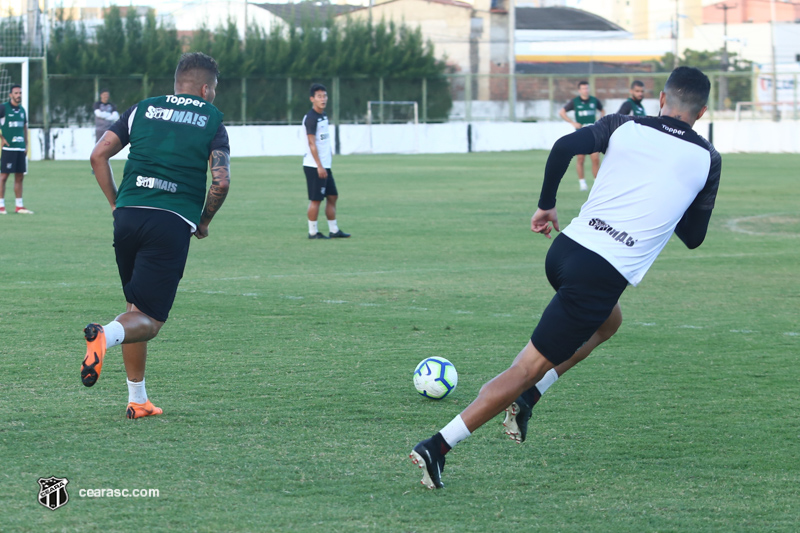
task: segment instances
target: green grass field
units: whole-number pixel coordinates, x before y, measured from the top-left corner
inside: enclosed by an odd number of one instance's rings
[[[800,518],[800,282],[800,192],[796,156],[725,155],[722,184],[706,243],[690,252],[674,237],[641,285],[622,295],[624,323],[617,335],[554,385],[535,409],[528,441],[521,446],[504,439],[499,416],[448,455],[444,491],[426,491],[407,456],[413,444],[437,431],[472,400],[483,383],[506,368],[525,343],[552,294],[542,264],[550,242],[528,230],[537,199],[546,152],[431,156],[354,156],[336,158],[340,226],[354,237],[345,241],[306,240],[305,186],[298,158],[234,159],[230,194],[207,239],[193,242],[187,269],[170,320],[150,346],[146,388],[165,415],[132,421],[124,418],[127,392],[120,348],[110,349],[98,384],[89,390],[80,384],[79,370],[85,347],[81,329],[90,321],[106,323],[125,308],[113,254],[111,214],[86,162],[34,162],[26,180],[25,203],[36,215],[0,217],[0,531],[413,531],[420,532],[553,531],[596,532],[797,531]],[[414,365],[430,354],[448,357],[460,371],[458,390],[440,403],[422,399],[411,386]],[[53,512],[37,503],[38,477],[68,477],[69,504]],[[559,196],[560,219],[565,226],[584,201],[571,168]],[[159,489],[159,498],[80,498],[79,489]]]

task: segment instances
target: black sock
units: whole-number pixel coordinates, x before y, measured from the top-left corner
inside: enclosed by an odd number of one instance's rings
[[[432,442],[439,450],[442,455],[444,455],[452,449],[447,443],[443,437],[440,432],[431,437]]]
[[[526,403],[532,408],[539,400],[541,398],[541,394],[536,386],[533,386],[522,394],[521,396]]]

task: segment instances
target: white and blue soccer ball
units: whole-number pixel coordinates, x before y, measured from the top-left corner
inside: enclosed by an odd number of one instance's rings
[[[429,357],[420,362],[414,371],[413,380],[414,385],[419,394],[427,398],[438,400],[445,398],[456,388],[458,380],[458,375],[455,366],[447,359],[440,357]]]

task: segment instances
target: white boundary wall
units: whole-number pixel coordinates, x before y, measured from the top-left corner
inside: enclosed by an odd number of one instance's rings
[[[558,138],[573,131],[571,126],[563,121],[530,123],[510,122],[488,122],[405,125],[342,125],[339,129],[341,154],[386,153],[467,153],[469,149],[468,132],[471,128],[471,149],[475,152],[484,152],[539,149],[548,150]],[[800,153],[800,122],[792,121],[775,122],[767,121],[715,122],[713,143],[720,153],[744,152],[757,153]],[[306,140],[301,126],[228,126],[232,157],[275,156],[302,156]],[[50,133],[50,157],[57,160],[87,160],[94,145],[94,128],[53,128]],[[44,159],[44,135],[42,129],[31,129],[31,161]],[[695,125],[695,131],[708,138],[708,120],[702,120]],[[124,160],[127,156],[127,148],[114,158]],[[335,129],[331,128],[333,142],[335,142]]]

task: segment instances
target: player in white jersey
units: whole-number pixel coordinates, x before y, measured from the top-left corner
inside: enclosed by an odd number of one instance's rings
[[[304,172],[306,177],[309,203],[307,211],[309,231],[308,239],[347,238],[351,236],[339,229],[336,219],[336,204],[338,197],[338,193],[331,168],[332,152],[328,118],[325,113],[328,97],[326,88],[322,85],[315,83],[310,86],[310,100],[313,108],[303,117],[303,126],[307,139],[306,151],[303,162]],[[317,222],[321,203],[324,198],[326,202],[325,214],[328,221],[329,233],[328,237],[318,231]]]
[[[531,221],[531,230],[549,237],[553,229],[560,231],[555,205],[557,188],[575,154],[607,153],[595,185],[579,214],[549,248],[545,265],[547,277],[556,292],[525,348],[517,356],[510,368],[483,386],[476,400],[437,434],[419,443],[410,454],[413,462],[425,470],[422,483],[431,488],[442,488],[441,475],[447,451],[506,408],[505,432],[518,442],[524,441],[533,404],[554,379],[591,353],[592,349],[615,333],[622,320],[618,299],[628,285],[637,285],[674,232],[691,250],[703,243],[714,204],[720,178],[721,158],[712,145],[690,128],[705,113],[710,87],[709,79],[698,69],[681,66],[673,71],[660,96],[660,117],[633,117],[614,114],[558,140],[548,158],[538,208]]]

